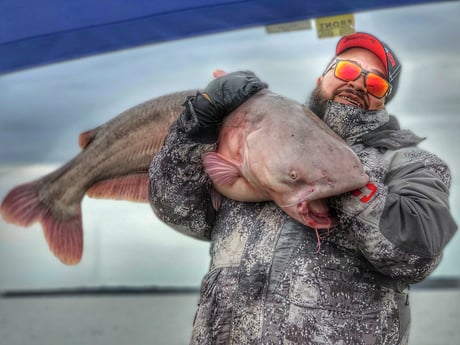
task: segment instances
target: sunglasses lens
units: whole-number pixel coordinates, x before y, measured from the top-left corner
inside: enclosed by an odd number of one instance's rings
[[[336,63],[336,66],[334,71],[334,75],[338,78],[345,81],[353,81],[357,79],[361,74],[363,70],[360,66],[352,62],[348,61],[341,60]],[[380,76],[374,73],[365,71],[366,75],[366,88],[370,94],[378,98],[384,97],[387,92],[389,88],[389,84],[387,80]]]
[[[372,73],[368,73],[366,80],[366,87],[369,93],[373,95],[378,98],[382,98],[387,92],[389,87],[389,83],[383,78],[378,75]]]
[[[356,80],[359,76],[361,72],[361,68],[357,65],[348,61],[339,61],[336,65],[335,72],[335,76],[340,79],[347,81],[351,81]]]

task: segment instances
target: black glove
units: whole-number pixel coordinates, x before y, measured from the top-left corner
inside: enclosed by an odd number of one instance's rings
[[[268,85],[260,80],[253,72],[247,71],[238,71],[221,76],[210,82],[203,92],[188,98],[185,104],[188,112],[195,114],[197,124],[188,131],[188,136],[198,142],[209,143],[216,142],[218,135],[218,131],[224,117],[230,113],[251,96],[260,90],[268,87]]]

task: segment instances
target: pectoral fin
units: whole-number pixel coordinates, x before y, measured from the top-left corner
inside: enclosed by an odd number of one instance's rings
[[[246,179],[241,173],[240,164],[221,155],[215,152],[203,154],[203,164],[207,173],[210,177],[217,192],[224,195],[233,200],[248,202],[257,202],[270,200],[270,197],[263,190],[255,189]],[[213,205],[217,210],[218,203],[213,201]]]
[[[203,163],[206,172],[214,183],[220,185],[231,185],[235,183],[238,179],[242,177],[240,170],[240,164],[224,157],[216,152],[210,152],[203,155]]]

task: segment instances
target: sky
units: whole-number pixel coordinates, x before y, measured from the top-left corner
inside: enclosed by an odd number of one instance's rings
[[[16,185],[36,179],[64,164],[79,152],[78,135],[107,121],[128,108],[148,99],[174,91],[203,87],[212,79],[212,71],[219,69],[230,71],[252,69],[272,90],[302,102],[307,99],[322,71],[331,58],[338,38],[319,39],[312,23],[313,29],[268,35],[263,27],[240,30],[157,44],[27,70],[0,76],[0,200]],[[82,206],[85,247],[82,262],[76,266],[64,266],[49,251],[39,225],[23,228],[0,221],[0,290],[93,286],[198,286],[209,265],[209,243],[191,239],[165,226],[153,214],[149,205],[107,200],[96,200],[85,197]],[[451,207],[455,220],[460,224],[460,160],[458,156],[460,144],[458,109],[460,105],[460,34],[458,26],[459,1],[404,7],[355,14],[355,30],[371,32],[390,45],[402,62],[403,70],[397,95],[387,106],[389,112],[397,116],[402,126],[426,138],[420,147],[435,153],[447,162],[452,172]],[[460,234],[448,244],[443,260],[432,276],[460,276]]]

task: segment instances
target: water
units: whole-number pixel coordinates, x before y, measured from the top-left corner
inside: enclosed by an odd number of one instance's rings
[[[198,295],[194,293],[187,294],[155,295],[103,296],[0,298],[0,344],[5,345],[79,345],[83,344],[100,345],[143,345],[147,344],[164,345],[181,345],[188,344]],[[460,343],[460,289],[439,290],[441,289],[411,291],[412,316],[413,320],[410,345],[456,345]]]
[[[188,295],[161,296],[91,297],[51,297],[29,298],[12,298],[0,299],[0,344],[5,345],[77,345],[83,344],[100,345],[143,345],[147,344],[164,345],[180,345],[187,344],[191,333],[195,306],[197,299],[197,294]]]

